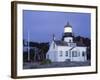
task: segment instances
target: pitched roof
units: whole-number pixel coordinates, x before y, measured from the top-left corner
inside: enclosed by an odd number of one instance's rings
[[[62,46],[68,46],[68,43],[64,41],[58,40],[53,41],[57,44],[55,45]]]
[[[68,43],[64,41],[60,40],[54,40],[55,44],[59,46],[68,46]],[[75,41],[76,45],[77,46],[84,46],[86,45],[82,43],[77,41],[76,43]]]

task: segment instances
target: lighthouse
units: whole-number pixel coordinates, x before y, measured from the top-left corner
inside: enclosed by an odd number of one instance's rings
[[[68,21],[67,23],[64,27],[64,33],[62,39],[66,42],[73,42],[73,36],[72,27]]]
[[[79,42],[75,42],[74,39],[72,27],[68,21],[67,23],[64,27],[64,31],[62,36],[62,40],[59,40],[55,39],[54,35],[53,34],[53,39],[51,43],[48,51],[46,55],[46,59],[48,59],[52,61],[53,62],[64,62],[69,61],[67,62],[71,61],[75,61],[77,62],[81,61],[79,62],[86,61],[87,61],[87,46],[86,48],[85,44]]]

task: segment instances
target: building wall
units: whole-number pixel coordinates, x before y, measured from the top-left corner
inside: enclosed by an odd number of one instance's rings
[[[68,60],[73,61],[86,61],[87,59],[86,51],[86,47],[80,47],[82,46],[77,47],[76,45],[76,47],[70,46],[57,46],[54,42],[55,41],[52,41],[49,49],[47,53],[46,58],[49,59],[53,62],[63,62]],[[68,56],[66,56],[66,50],[68,52]],[[85,54],[84,56],[82,55],[84,50]],[[55,44],[55,48],[54,45]],[[72,49],[72,50],[71,51],[71,49]],[[74,54],[74,55],[73,56],[73,54]],[[49,57],[48,58],[48,56],[49,56]]]
[[[46,59],[50,59],[52,62],[56,62],[57,60],[57,47],[55,43],[53,42],[55,41],[52,41],[49,49],[46,55]]]
[[[68,59],[70,59],[70,57],[68,56],[66,56],[66,51],[70,51],[68,50],[72,47],[60,46],[58,46],[58,55],[57,55],[59,63],[60,62],[62,62]],[[61,54],[61,50],[62,52],[62,57]],[[68,55],[69,55],[69,54],[68,53]]]
[[[86,61],[87,60],[86,57],[87,57],[86,52],[84,56],[82,55],[84,50],[85,53],[86,51],[86,47],[75,47],[71,52],[72,54],[73,51],[77,51],[77,56],[71,57],[71,61]]]

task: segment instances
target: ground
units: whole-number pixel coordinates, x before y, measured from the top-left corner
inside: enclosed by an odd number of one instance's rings
[[[23,65],[23,69],[33,69],[46,68],[51,68],[64,67],[73,67],[86,66],[90,66],[91,65],[90,61],[85,61],[87,62],[53,62],[49,64],[41,64],[38,62],[25,62]]]

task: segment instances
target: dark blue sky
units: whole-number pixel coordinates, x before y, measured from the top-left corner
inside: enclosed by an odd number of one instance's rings
[[[70,24],[71,26],[72,24],[73,32],[76,36],[81,36],[90,38],[91,33],[90,32],[91,22],[90,24],[91,20],[90,22],[91,18],[91,14],[87,13],[81,13],[65,12],[54,12],[42,11],[38,11],[24,10],[23,13],[23,37],[26,41],[27,39],[27,33],[29,30],[30,34],[30,40],[36,42],[48,42],[52,40],[52,35],[55,34],[56,38],[57,39],[61,39],[62,35],[62,34],[64,31],[64,27],[67,23],[68,21]]]

